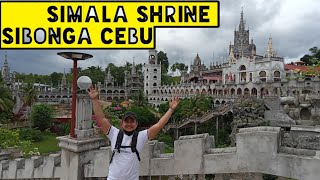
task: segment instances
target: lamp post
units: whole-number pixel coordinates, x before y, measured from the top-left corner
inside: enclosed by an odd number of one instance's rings
[[[75,138],[75,124],[76,100],[76,93],[77,85],[76,87],[77,75],[77,61],[81,60],[85,60],[93,57],[92,55],[84,53],[74,52],[59,52],[58,55],[63,57],[67,59],[73,60],[73,69],[72,88],[72,111],[71,124],[71,128],[70,130],[72,139],[73,138]]]

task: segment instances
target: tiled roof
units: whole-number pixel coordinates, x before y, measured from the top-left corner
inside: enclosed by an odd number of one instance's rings
[[[314,67],[310,66],[300,66],[292,64],[285,64],[284,68],[286,69],[284,70],[292,70],[298,72],[308,72],[308,70],[311,70],[309,69]],[[316,67],[314,70],[320,71],[320,67]]]

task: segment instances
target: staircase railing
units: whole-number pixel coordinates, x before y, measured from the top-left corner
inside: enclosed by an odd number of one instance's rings
[[[171,129],[174,128],[180,128],[188,124],[193,123],[203,123],[209,120],[215,116],[222,115],[223,115],[228,112],[232,109],[232,104],[225,104],[221,106],[215,111],[211,111],[213,110],[207,112],[200,117],[188,117],[177,123],[168,123],[163,129],[164,132],[166,132]]]

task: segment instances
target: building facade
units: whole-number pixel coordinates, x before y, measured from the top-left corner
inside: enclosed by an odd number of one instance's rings
[[[264,55],[256,55],[256,47],[252,39],[249,44],[249,30],[245,30],[245,24],[243,18],[243,12],[241,12],[239,27],[234,33],[234,44],[229,44],[229,55],[227,61],[206,67],[198,54],[196,56],[190,68],[190,72],[182,75],[180,84],[172,85],[165,85],[160,87],[156,90],[146,93],[149,103],[156,107],[169,100],[171,96],[178,96],[182,98],[186,98],[202,94],[215,97],[217,105],[230,101],[243,96],[254,96],[258,98],[273,97],[290,96],[308,93],[319,94],[320,88],[319,77],[311,74],[308,76],[302,76],[301,73],[307,68],[299,63],[284,64],[284,58],[278,56],[276,50],[274,50],[271,37],[269,37]],[[149,75],[145,73],[145,79]]]
[[[320,88],[319,77],[314,75],[302,76],[302,72],[307,68],[300,63],[285,64],[283,57],[278,56],[276,50],[274,50],[271,36],[266,43],[267,45],[264,55],[256,55],[256,46],[253,42],[253,38],[249,43],[250,33],[245,27],[243,16],[243,12],[241,12],[239,27],[234,32],[234,38],[233,43],[229,45],[229,55],[226,61],[218,63],[212,64],[208,67],[203,63],[199,54],[197,53],[190,67],[190,73],[182,73],[180,84],[161,85],[161,63],[158,64],[157,53],[157,49],[149,50],[147,62],[144,65],[142,74],[138,73],[134,61],[130,72],[126,71],[124,84],[120,85],[114,83],[114,79],[108,69],[104,81],[98,83],[100,91],[100,100],[106,101],[121,100],[127,100],[131,98],[141,90],[147,98],[149,103],[156,107],[162,103],[167,101],[174,95],[182,98],[186,98],[202,94],[215,97],[217,104],[222,104],[229,101],[232,101],[240,96],[255,96],[259,98],[298,95],[304,93],[320,93]],[[67,83],[65,73],[58,87],[53,87],[50,85],[38,83],[34,83],[35,88],[39,91],[39,101],[61,103],[70,103],[72,96],[71,85]],[[15,73],[10,73],[10,69],[8,63],[6,54],[4,64],[1,70],[1,74],[7,85],[15,94],[19,94],[23,83],[15,80]]]

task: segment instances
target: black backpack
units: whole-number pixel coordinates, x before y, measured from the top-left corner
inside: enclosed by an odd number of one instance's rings
[[[113,149],[113,153],[110,160],[110,164],[112,162],[114,154],[115,154],[115,151],[119,151],[117,152],[120,153],[120,148],[131,148],[131,151],[136,153],[139,161],[141,161],[139,153],[136,148],[138,135],[139,133],[138,131],[134,131],[132,139],[131,146],[121,146],[122,141],[124,132],[121,129],[118,134],[117,139],[114,150]]]

